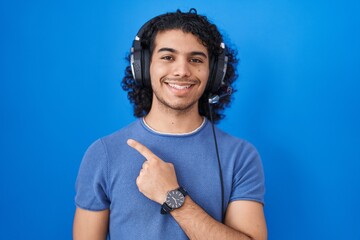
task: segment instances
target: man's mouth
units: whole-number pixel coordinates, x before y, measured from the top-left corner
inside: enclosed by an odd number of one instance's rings
[[[173,83],[168,83],[169,86],[178,90],[181,90],[190,88],[192,86],[191,84],[187,85],[181,85]]]
[[[169,86],[174,89],[179,90],[184,90],[188,89],[197,84],[199,84],[198,80],[179,79],[175,79],[165,78],[163,81],[163,83],[167,84]]]

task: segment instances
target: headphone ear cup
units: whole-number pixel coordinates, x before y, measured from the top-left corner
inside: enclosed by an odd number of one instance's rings
[[[225,55],[218,59],[217,63],[217,67],[215,73],[214,82],[212,91],[215,92],[225,84],[224,80],[227,68],[228,57]]]
[[[150,53],[149,49],[143,49],[142,52],[142,70],[143,76],[142,80],[143,86],[147,87],[151,87],[150,70]]]
[[[206,91],[211,91],[209,92],[214,93],[214,86],[215,78],[214,80],[215,76],[215,72],[217,67],[215,66],[216,62],[217,61],[213,58],[211,58],[210,65],[210,72],[206,88]]]
[[[130,58],[132,74],[134,79],[137,84],[142,84],[142,64],[141,55],[142,50],[141,49],[140,43],[136,38],[133,43],[133,47],[131,49],[131,54]]]
[[[224,84],[225,86],[224,79],[227,70],[228,58],[225,53],[226,51],[225,46],[222,42],[221,46],[223,49],[222,53],[215,59],[213,63],[211,63],[212,68],[211,69],[211,75],[210,75],[208,84],[207,89],[208,90],[213,94],[215,94]]]
[[[142,26],[138,32],[133,42],[131,50],[131,60],[130,58],[132,74],[135,81],[138,85],[143,86],[151,86],[150,79],[149,69],[150,63],[150,54],[148,49],[142,45],[142,39],[144,31],[148,28],[152,21],[152,19],[151,19]]]
[[[132,49],[131,50],[132,52],[130,62],[131,60],[131,68],[133,77],[135,81],[138,85],[143,86],[149,87],[151,86],[150,75],[150,54],[148,49],[144,48],[141,47],[141,44],[139,40],[134,40]]]

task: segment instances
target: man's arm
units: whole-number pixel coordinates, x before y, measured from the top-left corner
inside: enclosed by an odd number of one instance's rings
[[[180,208],[172,211],[171,214],[190,239],[230,239],[267,240],[267,233],[265,219],[262,204],[250,201],[237,201],[231,202],[228,206],[225,219],[225,224],[220,223],[209,215],[198,205],[192,200],[190,196],[186,196],[184,205]],[[179,187],[176,176],[174,166],[170,163],[165,162],[159,158],[143,145],[135,140],[128,140],[128,144],[135,149],[146,158],[142,168],[136,181],[138,187],[140,192],[150,199],[160,204],[165,201],[167,192]]]
[[[73,240],[105,240],[107,235],[108,230],[109,218],[109,210],[97,211],[90,211],[79,208],[77,208],[75,214],[73,228]]]
[[[262,239],[267,240],[267,231],[266,220],[264,215],[263,204],[253,201],[238,200],[240,201],[234,201],[229,204],[227,210],[225,218],[225,224],[232,228],[246,233],[254,239]]]
[[[265,218],[263,212],[263,207],[260,203],[249,201],[235,201],[230,203],[228,207],[225,219],[225,225],[217,221],[210,216],[189,197],[186,197],[185,203],[181,208],[173,210],[171,214],[181,227],[190,239],[236,239],[240,240],[242,239],[267,240],[267,232]]]

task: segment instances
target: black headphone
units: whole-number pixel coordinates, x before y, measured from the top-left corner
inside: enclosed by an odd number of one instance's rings
[[[135,82],[141,86],[151,87],[150,72],[150,51],[149,47],[143,47],[141,41],[145,30],[153,23],[156,18],[163,16],[168,14],[163,14],[150,20],[143,25],[138,32],[133,42],[131,50],[131,55],[130,59],[132,72]],[[228,56],[226,56],[226,48],[224,43],[221,43],[220,46],[222,50],[220,56],[211,59],[210,66],[210,73],[209,80],[206,87],[206,91],[210,91],[214,95],[224,84],[225,86],[224,79],[226,73],[228,60]]]

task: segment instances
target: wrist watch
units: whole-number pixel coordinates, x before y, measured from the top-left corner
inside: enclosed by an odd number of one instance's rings
[[[179,187],[178,189],[172,190],[167,193],[166,201],[162,204],[161,209],[161,214],[165,214],[169,213],[173,210],[181,207],[182,206],[183,206],[185,199],[185,197],[187,194],[186,190],[182,187]]]

